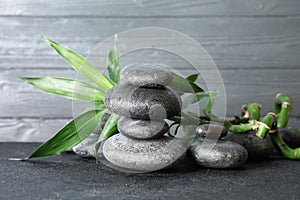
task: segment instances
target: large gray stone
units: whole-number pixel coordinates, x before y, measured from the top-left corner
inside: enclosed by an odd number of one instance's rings
[[[151,63],[134,63],[132,64],[127,65],[121,70],[120,74],[120,78],[121,82],[137,86],[152,87],[156,87],[161,85],[166,86],[170,84],[172,82],[173,78],[172,73],[169,71],[167,66],[161,64]]]
[[[153,171],[168,167],[184,156],[187,148],[187,144],[182,140],[163,136],[158,139],[148,140],[137,140],[129,138],[121,134],[116,134],[105,141],[102,150],[104,157],[111,163],[115,165],[129,170],[148,171]]]
[[[248,157],[248,153],[244,147],[236,143],[229,141],[224,141],[220,140],[216,142],[212,140],[203,140],[205,138],[197,137],[192,144],[189,149],[191,155],[197,163],[201,166],[212,168],[235,168],[240,166],[246,162]]]
[[[118,125],[118,129],[120,133],[128,137],[136,139],[151,139],[156,138],[161,136],[168,131],[169,127],[167,123],[163,120],[162,121],[146,120],[141,120],[133,119],[125,117],[123,117],[119,120]]]
[[[229,140],[237,143],[241,145],[246,149],[248,153],[249,159],[254,160],[261,160],[265,159],[271,155],[274,151],[274,146],[270,138],[268,138],[262,139],[258,137],[254,133],[250,132],[252,133],[235,133],[231,135],[228,139]]]
[[[104,126],[106,122],[110,115],[106,113],[105,114],[102,118],[97,128],[86,138],[80,143],[72,147],[73,152],[82,157],[95,157],[96,153],[95,152],[95,145]]]
[[[148,120],[152,119],[159,120],[171,117],[180,113],[181,109],[181,101],[179,97],[170,89],[166,87],[160,88],[147,88],[129,85],[120,84],[107,91],[105,98],[105,105],[113,112],[117,114],[131,118],[138,119],[143,119]]]
[[[217,140],[226,136],[228,131],[227,128],[221,125],[215,124],[202,124],[196,128],[196,135],[202,137],[206,137],[211,139],[215,139]]]

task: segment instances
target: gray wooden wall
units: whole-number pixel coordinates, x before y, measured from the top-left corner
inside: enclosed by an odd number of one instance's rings
[[[55,96],[42,93],[31,86],[21,82],[17,76],[32,76],[51,75],[69,77],[74,77],[75,73],[54,51],[39,38],[39,34],[45,35],[61,43],[65,44],[83,55],[87,55],[94,47],[98,43],[115,33],[129,29],[147,26],[156,26],[174,29],[189,35],[204,46],[216,63],[224,79],[228,101],[228,116],[239,113],[241,104],[250,101],[256,101],[264,105],[264,112],[271,110],[274,96],[278,92],[288,93],[294,99],[294,107],[291,124],[297,127],[300,115],[300,53],[300,0],[201,0],[197,1],[187,0],[167,0],[163,1],[145,0],[87,0],[83,1],[75,0],[62,1],[58,0],[0,0],[0,137],[0,141],[41,141],[47,139],[66,123],[72,116],[71,101]]]

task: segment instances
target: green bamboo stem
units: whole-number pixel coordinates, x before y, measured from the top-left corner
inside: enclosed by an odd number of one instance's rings
[[[265,116],[260,124],[256,133],[256,136],[263,139],[269,131],[269,133],[276,131],[274,130],[277,130],[276,121],[277,118],[275,113],[271,113],[271,112]]]
[[[259,104],[253,102],[249,102],[251,103],[244,104],[241,109],[242,110],[242,114],[243,118],[249,118],[249,120],[259,120],[260,118],[260,111],[262,106]]]
[[[236,124],[232,124],[230,121],[226,120],[218,119],[215,117],[214,118],[210,120],[205,117],[206,116],[201,116],[197,114],[188,112],[188,113],[181,112],[181,116],[175,116],[171,118],[171,120],[177,123],[184,125],[192,124],[193,125],[207,124],[212,123],[223,124],[229,131],[237,133],[237,132],[241,133],[242,132],[256,131],[259,126],[259,122],[255,120],[252,120],[247,123]]]
[[[279,148],[283,156],[287,157],[285,158],[293,159],[295,160],[300,159],[300,148],[292,149],[283,141],[278,132],[279,131],[274,132],[269,134],[273,143]]]
[[[274,110],[275,114],[279,116],[277,120],[277,124],[278,128],[286,128],[288,124],[288,120],[290,113],[292,109],[292,102],[291,98],[284,94],[279,93],[278,95],[277,93],[274,103]]]
[[[255,128],[255,124],[251,122],[250,123],[237,125],[228,124],[226,125],[225,123],[226,128],[230,131],[236,133],[248,132],[254,130]]]

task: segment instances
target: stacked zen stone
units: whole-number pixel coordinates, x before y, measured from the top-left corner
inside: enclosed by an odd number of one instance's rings
[[[143,63],[138,63],[125,66],[122,70],[120,76],[120,84],[116,86],[107,92],[105,98],[105,105],[113,112],[122,116],[118,124],[118,129],[120,133],[113,136],[106,140],[103,146],[103,155],[107,160],[116,166],[132,170],[150,171],[168,167],[178,159],[183,156],[186,147],[180,140],[172,141],[172,145],[176,150],[169,149],[172,138],[163,136],[168,130],[170,126],[163,120],[180,113],[181,109],[181,99],[171,89],[167,87],[172,81],[173,77],[171,72],[164,65]]]
[[[238,167],[242,165],[247,161],[248,155],[247,150],[242,146],[240,144],[222,139],[227,135],[228,130],[223,126],[215,124],[204,124],[197,127],[196,132],[196,136],[192,144],[189,149],[189,151],[194,159],[200,166],[212,168],[234,168]]]

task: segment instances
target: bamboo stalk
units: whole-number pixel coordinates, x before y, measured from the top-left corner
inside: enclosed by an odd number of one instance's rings
[[[274,103],[274,111],[277,116],[279,116],[277,120],[277,124],[278,128],[286,128],[288,124],[288,120],[290,113],[292,109],[292,102],[291,98],[284,94],[279,93],[278,95],[277,93]]]
[[[237,133],[247,132],[255,130],[255,126],[256,126],[253,122],[249,122],[251,123],[237,125],[233,125],[225,124],[225,126],[228,130],[232,132]]]
[[[279,148],[283,156],[287,157],[285,158],[293,159],[295,160],[300,159],[300,148],[293,149],[288,146],[282,139],[279,134],[278,131],[274,132],[269,134],[273,143]]]
[[[262,106],[259,104],[253,102],[249,102],[251,103],[244,104],[241,109],[242,110],[242,114],[243,118],[249,118],[249,120],[259,120],[260,118],[260,111]]]
[[[276,120],[277,118],[275,113],[269,112],[263,119],[261,123],[259,123],[259,125],[258,129],[256,133],[256,136],[262,139],[265,138],[265,137],[268,132],[272,132],[277,131]]]

